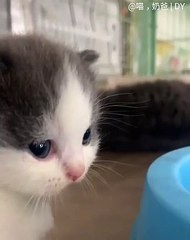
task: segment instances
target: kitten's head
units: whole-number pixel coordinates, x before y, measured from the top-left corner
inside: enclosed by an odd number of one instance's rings
[[[98,107],[94,87],[94,75],[91,69],[91,65],[98,57],[94,51],[85,51],[78,53],[71,50],[65,47],[61,47],[45,39],[34,36],[12,36],[0,40],[0,186],[2,186],[21,193],[31,195],[54,194],[58,192],[70,183],[81,180],[85,175],[88,169],[95,158],[98,146],[97,122],[98,118]]]

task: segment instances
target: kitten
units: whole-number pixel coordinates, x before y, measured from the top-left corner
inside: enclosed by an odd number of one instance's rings
[[[190,113],[189,109],[190,105],[190,84],[178,81],[168,81],[160,80],[152,83],[148,82],[139,84],[135,84],[132,86],[120,87],[115,90],[108,91],[102,95],[103,115],[104,120],[101,125],[102,139],[102,149],[112,151],[167,151],[190,145]]]
[[[42,37],[32,35],[28,36],[10,36],[0,39],[0,214],[0,240],[40,240],[53,225],[53,219],[49,204],[40,203],[35,211],[33,206],[37,197],[42,201],[58,193],[69,184],[82,180],[96,156],[98,145],[98,138],[97,125],[99,108],[96,102],[96,93],[94,89],[95,74],[93,73],[91,65],[97,60],[98,56],[96,52],[89,50],[81,52],[76,52],[64,46],[60,46]]]

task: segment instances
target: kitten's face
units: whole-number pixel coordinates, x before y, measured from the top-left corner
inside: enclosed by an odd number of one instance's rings
[[[0,185],[20,193],[39,196],[40,195],[51,195],[57,193],[70,183],[82,180],[96,156],[98,145],[97,125],[98,107],[95,101],[95,95],[93,87],[93,80],[94,76],[90,69],[90,64],[97,56],[92,52],[75,53],[65,47],[61,48],[45,40],[34,37],[14,37],[6,39],[0,40],[0,107],[1,111],[0,116]]]

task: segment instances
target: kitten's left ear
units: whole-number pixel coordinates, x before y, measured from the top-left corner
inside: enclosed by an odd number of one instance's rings
[[[95,63],[98,59],[99,58],[99,54],[95,51],[94,50],[90,50],[86,49],[88,50],[84,50],[78,53],[81,59],[85,62],[90,65],[91,64]]]

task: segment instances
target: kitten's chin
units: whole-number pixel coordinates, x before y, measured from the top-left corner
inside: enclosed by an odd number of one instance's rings
[[[58,182],[48,186],[44,192],[43,197],[51,199],[52,198],[58,195],[59,195],[70,186],[80,184],[85,178],[87,174],[86,172],[85,174],[75,181],[69,180],[63,184],[64,183]]]
[[[73,185],[80,184],[81,181],[85,179],[86,174],[76,181],[67,180],[65,183],[64,181],[64,183],[59,180],[59,178],[56,180],[55,178],[51,183],[50,181],[47,187],[39,193],[37,195],[43,199],[49,199],[49,200],[53,199],[58,195],[59,195],[65,190],[69,187]]]
[[[47,188],[45,192],[41,194],[44,196],[42,197],[46,197],[49,198],[47,197],[51,198],[54,197],[58,195],[62,192],[70,185],[71,185],[71,183],[67,183],[63,185],[59,184],[61,185],[58,184],[53,187],[51,187]]]

